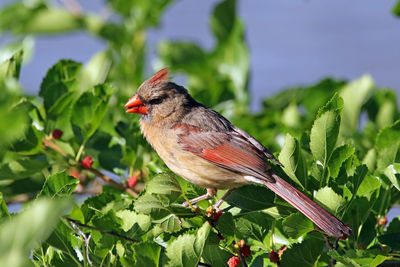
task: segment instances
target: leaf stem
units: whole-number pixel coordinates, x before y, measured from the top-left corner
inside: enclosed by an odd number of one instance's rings
[[[75,158],[75,161],[78,162],[79,162],[81,156],[83,152],[86,142],[86,139],[81,145]]]

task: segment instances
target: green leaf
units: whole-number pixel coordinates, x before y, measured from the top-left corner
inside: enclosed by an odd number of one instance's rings
[[[229,37],[234,27],[236,16],[236,0],[225,0],[216,5],[214,9],[213,13],[210,19],[211,28],[215,36],[218,40],[218,42],[225,42]]]
[[[151,216],[154,220],[158,220],[163,218],[171,214],[171,211],[167,208],[163,206],[161,201],[155,196],[151,194],[145,194],[141,196],[135,201],[134,207],[137,212],[146,214],[151,215]]]
[[[362,179],[361,183],[358,188],[357,192],[357,196],[367,196],[372,193],[379,189],[381,186],[381,184],[380,179],[375,176],[368,174]]]
[[[37,197],[39,198],[45,196],[53,198],[70,196],[76,187],[79,183],[79,179],[76,178],[67,174],[67,173],[64,169],[64,171],[57,173],[54,174],[48,177],[41,191],[38,195]]]
[[[343,106],[343,102],[339,96],[335,95],[325,106],[320,109],[319,114],[312,127],[310,135],[310,148],[315,160],[319,162],[325,169],[329,160],[334,149],[337,139],[339,131],[340,123],[341,111]]]
[[[219,218],[217,227],[221,233],[225,238],[225,240],[228,236],[232,237],[235,236],[235,222],[234,222],[232,214],[228,212],[226,212]]]
[[[377,266],[381,263],[386,260],[386,257],[382,255],[375,255],[377,254],[372,252],[374,251],[362,250],[347,250],[344,255],[339,253],[337,250],[332,250],[328,251],[328,255],[329,255],[345,266],[356,267],[365,266],[369,266],[373,267]]]
[[[228,260],[232,255],[232,254],[227,251],[220,246],[220,237],[218,237],[216,233],[212,232],[210,232],[208,239],[207,238],[206,244],[203,250],[202,258],[204,259],[204,263],[210,264],[212,266],[225,266]]]
[[[382,129],[378,134],[376,138],[376,146],[378,155],[378,159],[377,164],[378,169],[384,169],[395,161],[397,152],[398,152],[400,143],[400,120],[394,123],[393,125]]]
[[[390,223],[387,228],[386,233],[400,233],[400,216],[398,216],[394,218],[393,219]]]
[[[240,217],[239,219],[235,221],[237,234],[239,234],[248,236],[263,243],[265,237],[268,233],[271,228],[272,221],[273,219],[268,215],[264,213],[260,212],[252,212]]]
[[[69,204],[69,201],[63,200],[56,200],[42,199],[34,202],[32,204],[19,214],[9,219],[2,222],[0,229],[0,262],[5,266],[28,266],[29,259],[31,250],[37,248],[41,242],[45,240],[50,234],[58,222],[61,215]]]
[[[396,16],[400,17],[400,1],[398,1],[394,6],[392,10],[392,13]]]
[[[42,160],[42,159],[34,157],[22,157],[17,160],[8,162],[4,164],[0,167],[0,180],[5,179],[20,179],[24,178],[29,177],[39,172],[43,169],[48,166],[48,162]]]
[[[314,199],[328,209],[331,213],[336,214],[341,206],[345,204],[345,200],[341,196],[334,192],[332,188],[326,186],[326,187],[319,189],[314,195]]]
[[[110,86],[105,84],[94,86],[93,91],[88,91],[82,94],[75,104],[72,113],[72,123],[80,127],[85,138],[87,139],[92,136],[97,129],[100,125],[107,111],[109,102],[114,89]]]
[[[141,214],[138,214],[132,211],[124,209],[117,212],[116,213],[117,217],[118,217],[122,220],[123,224],[122,225],[122,229],[126,232],[130,231],[130,235],[134,234],[134,236],[139,236],[148,231],[151,225],[150,218],[149,216]]]
[[[341,123],[340,136],[348,136],[352,134],[356,131],[358,127],[361,108],[362,106],[369,98],[374,86],[374,83],[370,75],[365,75],[360,78],[344,86],[339,95],[343,98],[344,105]]]
[[[283,229],[286,234],[290,237],[296,239],[305,234],[313,230],[314,230],[314,226],[312,222],[310,220],[300,213],[294,213],[284,219],[282,223]]]
[[[226,201],[231,205],[235,206],[247,211],[251,211],[262,210],[274,206],[274,202],[275,194],[270,190],[263,186],[251,185],[245,185],[235,190],[229,197]]]
[[[142,242],[144,243],[133,244],[132,246],[135,252],[135,266],[155,266],[155,267],[159,266],[159,260],[161,253],[161,248],[158,244],[147,242]]]
[[[10,58],[2,62],[0,58],[0,83],[1,84],[11,77],[17,80],[19,79],[20,71],[22,63],[23,55],[23,50],[18,50],[20,51],[15,52]]]
[[[81,69],[82,64],[76,62],[71,60],[60,60],[48,70],[45,77],[42,82],[40,87],[39,96],[43,97],[46,110],[50,110],[50,109],[57,101],[62,95],[71,90],[75,90],[73,85]]]
[[[306,187],[307,177],[307,168],[306,163],[303,158],[301,148],[299,142],[293,137],[289,134],[286,133],[285,142],[279,155],[279,160],[282,164],[285,172],[291,179],[304,188]]]
[[[389,179],[393,185],[394,186],[400,191],[400,163],[396,163],[389,165],[384,171],[384,173]]]
[[[163,64],[169,66],[173,66],[173,71],[184,71],[191,74],[197,74],[204,69],[204,64],[207,64],[207,57],[205,53],[202,48],[193,43],[185,42],[163,42],[159,45],[158,50]]]
[[[283,254],[280,266],[284,267],[287,266],[314,266],[314,264],[319,257],[323,249],[324,245],[324,241],[319,239],[311,238],[305,240],[301,243],[292,245],[292,247],[286,250]]]
[[[167,195],[171,202],[173,202],[182,194],[182,190],[178,182],[175,178],[173,174],[169,173],[161,173],[163,174],[159,174],[154,177],[147,183],[146,188],[146,192],[161,195]]]
[[[153,220],[154,223],[158,223],[163,231],[165,232],[172,233],[180,231],[182,229],[181,224],[178,217],[174,214],[171,214],[163,218],[157,220]]]
[[[1,223],[2,219],[7,218],[11,215],[10,214],[8,210],[7,206],[4,200],[2,192],[0,192],[0,221]]]
[[[336,148],[333,152],[331,157],[328,163],[329,168],[331,177],[333,178],[337,178],[339,174],[340,169],[343,163],[355,152],[355,148],[350,145],[346,144]]]
[[[166,254],[170,261],[169,260],[168,266],[197,266],[198,263],[203,252],[204,247],[211,228],[210,224],[207,222],[205,222],[202,227],[198,230],[196,235],[194,234],[185,234],[181,235],[176,239],[168,246],[166,250]]]

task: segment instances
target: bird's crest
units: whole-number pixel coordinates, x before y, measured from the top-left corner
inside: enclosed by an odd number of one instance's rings
[[[168,67],[165,67],[157,72],[154,76],[149,79],[149,83],[153,85],[153,86],[156,85],[160,84],[160,83],[168,81],[169,77],[168,72]]]

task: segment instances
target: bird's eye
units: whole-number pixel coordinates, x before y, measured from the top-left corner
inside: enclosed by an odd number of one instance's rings
[[[163,99],[161,98],[154,98],[156,99],[152,99],[148,101],[149,104],[153,105],[161,103]]]

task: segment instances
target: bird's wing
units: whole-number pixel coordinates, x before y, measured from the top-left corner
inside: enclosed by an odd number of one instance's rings
[[[265,181],[274,182],[273,178],[266,175],[267,171],[271,168],[267,158],[262,151],[252,144],[250,141],[240,134],[234,131],[223,132],[211,131],[205,131],[196,126],[180,123],[172,127],[178,132],[178,141],[183,149],[196,155],[220,167],[239,173],[255,177]]]

